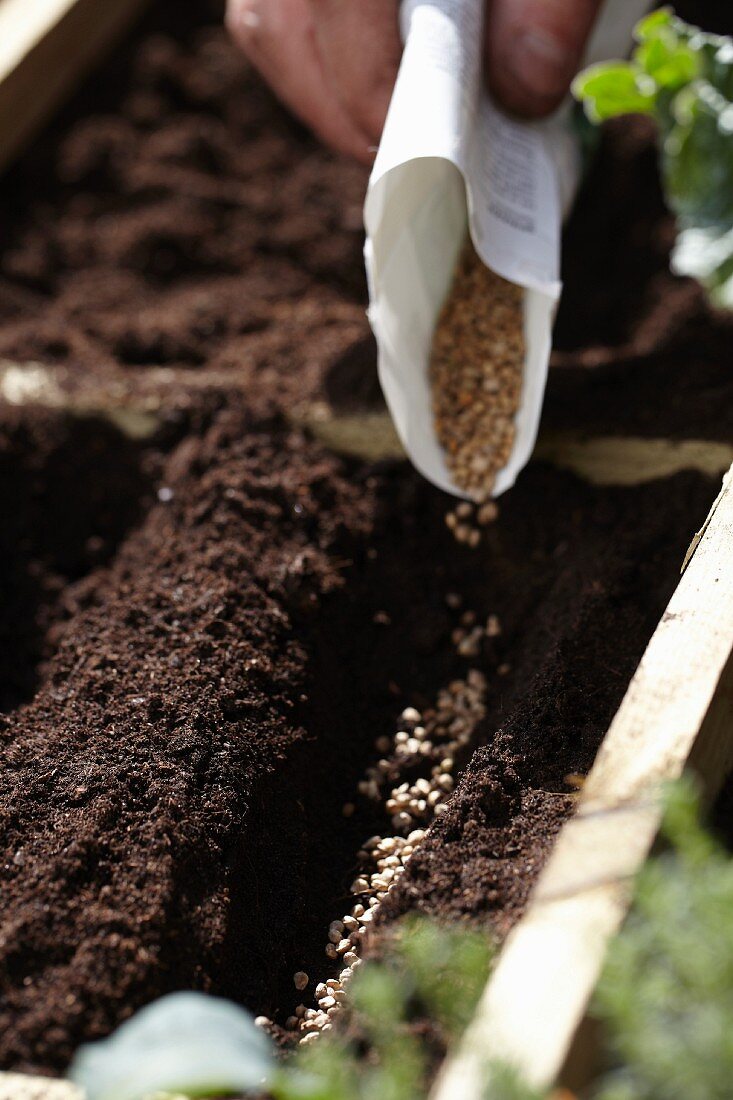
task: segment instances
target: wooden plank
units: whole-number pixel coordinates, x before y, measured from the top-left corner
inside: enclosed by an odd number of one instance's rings
[[[679,440],[623,436],[590,436],[586,433],[564,432],[560,433],[542,432],[538,440],[533,457],[571,471],[595,485],[621,485],[632,486],[660,478],[665,478],[684,470],[696,470],[713,477],[721,477],[733,462],[733,445],[700,439],[683,439]]]
[[[87,74],[103,53],[131,24],[148,0],[0,0],[0,169],[5,168],[33,137],[83,76]]]
[[[433,1100],[480,1100],[490,1058],[513,1064],[528,1082],[540,1088],[551,1086],[563,1066],[595,985],[609,940],[622,922],[630,903],[632,878],[648,854],[660,824],[660,808],[656,795],[660,781],[675,779],[689,762],[701,776],[707,796],[713,798],[733,764],[733,472],[732,468],[678,586],[637,670],[583,789],[576,815],[565,825],[534,892],[528,911],[508,938],[476,1014],[455,1056],[446,1064],[433,1091]]]
[[[57,1081],[46,1078],[24,1076],[19,1074],[0,1073],[0,1100],[83,1100],[82,1094],[75,1086],[63,1081]]]

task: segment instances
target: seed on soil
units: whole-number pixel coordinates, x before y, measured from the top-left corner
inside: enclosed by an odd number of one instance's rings
[[[350,912],[329,924],[326,956],[343,967],[338,979],[329,978],[315,986],[315,998],[320,1010],[314,1017],[307,1012],[300,1022],[301,1042],[311,1041],[314,1035],[330,1026],[347,998],[344,986],[360,964],[364,940],[384,898],[395,889],[412,854],[425,838],[427,824],[443,812],[454,785],[455,751],[468,743],[485,712],[487,680],[481,671],[471,669],[464,679],[455,679],[439,693],[435,707],[422,714],[413,707],[405,708],[399,718],[400,727],[392,738],[380,737],[376,743],[379,751],[385,753],[386,771],[361,791],[370,801],[378,801],[391,819],[394,835],[373,835],[364,841],[358,855],[366,870],[351,882],[350,892],[367,900],[355,903]],[[483,638],[486,627],[476,625],[476,616],[468,610],[462,617],[465,636]],[[426,774],[414,777],[415,759],[423,761]]]
[[[300,991],[304,990],[307,986],[309,981],[308,975],[302,971],[297,971],[292,978],[296,989]]]
[[[564,777],[564,783],[567,785],[578,791],[582,789],[586,781],[586,776],[578,773],[572,773]]]
[[[468,239],[458,261],[451,288],[438,320],[433,339],[430,372],[435,430],[449,469],[457,486],[481,504],[491,495],[496,475],[508,462],[515,440],[515,419],[520,403],[525,350],[523,332],[523,289],[497,275],[484,265]]]
[[[486,635],[490,638],[499,636],[502,632],[501,624],[498,616],[492,614],[488,617],[486,625]]]
[[[481,642],[484,635],[484,630],[480,627],[475,627],[469,632],[462,635],[457,645],[457,652],[459,656],[470,658],[476,657],[480,654],[481,648]]]

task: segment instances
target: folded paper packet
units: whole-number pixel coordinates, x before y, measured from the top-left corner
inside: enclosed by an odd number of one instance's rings
[[[514,443],[509,460],[496,476],[494,496],[511,487],[532,453],[539,425],[551,347],[552,324],[560,295],[560,239],[563,218],[573,200],[581,174],[580,148],[572,123],[572,106],[568,101],[549,119],[532,124],[505,116],[491,100],[482,75],[483,0],[405,0],[400,11],[405,49],[365,202],[365,257],[370,296],[369,317],[378,345],[379,378],[398,434],[411,460],[421,473],[440,488],[459,496],[467,495],[454,483],[434,429],[429,370],[433,334],[468,228],[476,251],[487,268],[524,289],[524,375]],[[606,0],[586,55],[586,64],[627,54],[633,26],[649,6],[646,0]]]

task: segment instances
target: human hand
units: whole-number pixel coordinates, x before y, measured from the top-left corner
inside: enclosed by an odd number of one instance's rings
[[[397,0],[227,0],[227,23],[236,41],[286,105],[331,146],[369,164],[382,131],[401,54]],[[489,86],[499,102],[511,113],[538,118],[551,112],[563,98],[577,70],[601,0],[488,0],[485,34],[485,67]]]

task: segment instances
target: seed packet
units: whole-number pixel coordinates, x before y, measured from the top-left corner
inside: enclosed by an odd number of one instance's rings
[[[538,430],[549,363],[554,317],[561,292],[560,246],[563,217],[571,206],[581,176],[581,152],[569,99],[547,121],[522,123],[499,111],[486,89],[482,71],[483,0],[404,0],[401,16],[405,48],[384,131],[368,187],[364,213],[367,234],[365,254],[370,299],[369,317],[377,342],[380,381],[399,437],[418,471],[439,487],[456,495],[478,499],[485,495],[471,479],[456,480],[456,464],[444,448],[448,433],[437,433],[431,363],[436,325],[448,297],[467,234],[478,257],[496,276],[521,288],[523,303],[520,319],[524,364],[505,465],[488,476],[487,487],[496,496],[511,487],[532,453]],[[633,26],[646,9],[645,0],[606,0],[586,54],[586,63],[627,54]]]

